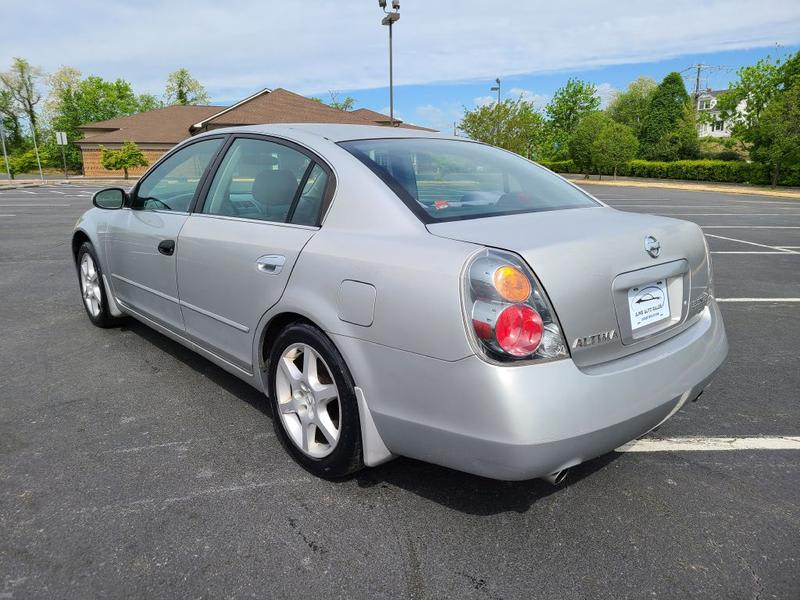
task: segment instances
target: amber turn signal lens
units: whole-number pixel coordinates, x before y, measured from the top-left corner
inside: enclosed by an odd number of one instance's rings
[[[501,297],[509,302],[518,303],[523,302],[528,299],[531,293],[531,284],[527,277],[516,267],[506,265],[498,268],[493,275],[493,283],[495,288]]]

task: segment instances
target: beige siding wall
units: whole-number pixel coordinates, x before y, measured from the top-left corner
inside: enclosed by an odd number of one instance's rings
[[[124,175],[122,171],[105,170],[100,161],[101,152],[98,146],[97,148],[82,148],[83,166],[85,176],[90,177],[120,177]],[[140,148],[151,166],[173,146],[166,146],[158,148]],[[129,170],[129,176],[139,176],[146,172],[149,167],[139,167]],[[106,146],[109,149],[118,149],[122,145],[114,145],[110,144]]]

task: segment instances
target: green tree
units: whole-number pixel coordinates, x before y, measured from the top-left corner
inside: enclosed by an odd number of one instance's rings
[[[12,100],[28,118],[32,128],[35,132],[38,122],[36,107],[42,98],[39,84],[43,74],[42,70],[32,65],[25,59],[17,57],[12,60],[11,70],[0,74],[0,84],[9,93]]]
[[[626,90],[614,94],[607,108],[610,117],[615,121],[630,127],[638,137],[641,131],[643,122],[647,113],[648,107],[654,92],[658,85],[656,81],[648,77],[640,76],[628,85]]]
[[[209,96],[204,87],[200,84],[198,80],[191,76],[190,72],[186,68],[181,68],[169,74],[167,80],[165,92],[166,104],[172,105],[176,104],[185,105],[203,105],[209,103]]]
[[[572,160],[584,174],[587,179],[594,165],[593,156],[593,145],[595,140],[600,132],[611,120],[609,116],[603,112],[597,111],[588,114],[583,117],[578,124],[569,142],[569,153]]]
[[[619,167],[635,158],[639,143],[635,134],[630,127],[616,122],[608,122],[600,131],[592,145],[592,154],[594,163],[600,173],[612,171],[615,179]]]
[[[124,178],[128,180],[128,170],[140,166],[147,167],[149,163],[143,153],[134,142],[128,141],[118,150],[109,150],[101,145],[101,165],[108,170],[122,170],[124,173]]]
[[[780,89],[781,69],[781,62],[768,56],[755,64],[740,68],[737,72],[738,79],[727,91],[720,95],[715,108],[720,111],[720,118],[733,123],[733,135],[744,139],[748,137],[750,130],[757,127],[761,114],[769,102]],[[746,102],[747,111],[739,111],[738,107],[741,102]]]
[[[549,133],[556,155],[566,155],[569,140],[583,116],[598,109],[601,102],[595,85],[581,80],[570,78],[564,86],[556,90],[552,98],[545,108],[545,113],[548,118]]]
[[[769,166],[771,175],[771,183],[774,188],[777,184],[782,170],[786,167],[792,165],[800,165],[800,80],[795,85],[775,95],[763,110],[761,114],[759,124],[753,133],[754,146],[751,155],[755,160]]]
[[[356,103],[355,97],[347,96],[341,101],[337,92],[329,91],[330,99],[327,103],[319,97],[311,97],[310,99],[316,102],[327,105],[334,108],[345,111],[351,111]]]
[[[137,96],[137,112],[145,112],[165,107],[164,104],[159,98],[154,95],[144,93]]]
[[[640,148],[642,157],[651,160],[668,160],[687,159],[696,157],[699,151],[699,142],[694,119],[694,115],[689,96],[679,73],[673,72],[666,76],[653,93],[640,132]]]
[[[15,104],[10,92],[6,89],[0,87],[0,126],[4,128],[6,139],[7,150],[10,154],[24,145],[24,141],[19,116],[19,110]]]
[[[48,102],[52,114],[50,124],[53,131],[65,131],[70,143],[66,149],[69,168],[79,168],[81,164],[81,155],[77,146],[72,143],[84,136],[78,127],[84,124],[126,116],[149,109],[152,96],[137,96],[128,82],[124,80],[109,81],[93,75],[81,80],[79,72],[77,80],[68,81],[63,77],[61,85],[55,87]],[[47,137],[46,142],[54,143],[52,135]],[[59,154],[54,152],[51,147],[51,154]]]
[[[481,106],[471,110],[466,109],[459,126],[470,138],[504,148],[530,158],[538,158],[544,137],[545,131],[544,119],[531,103],[519,98]]]

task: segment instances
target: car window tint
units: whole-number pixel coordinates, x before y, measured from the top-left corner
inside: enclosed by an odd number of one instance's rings
[[[241,138],[234,141],[229,148],[216,173],[202,210],[206,214],[230,216],[280,222],[286,222],[300,183],[311,163],[310,159],[302,153],[283,145],[264,140]]]
[[[197,187],[206,168],[217,152],[223,141],[220,137],[194,143],[176,152],[155,168],[139,185],[132,206],[137,209],[166,210],[184,212],[188,210]]]
[[[359,140],[340,143],[387,183],[423,222],[487,217],[506,214],[598,206],[589,196],[551,172],[514,154],[494,147],[467,141],[426,138],[396,139]]]
[[[292,223],[312,226],[317,225],[320,211],[327,184],[328,178],[326,173],[319,164],[315,164],[307,179],[294,212],[291,218]]]

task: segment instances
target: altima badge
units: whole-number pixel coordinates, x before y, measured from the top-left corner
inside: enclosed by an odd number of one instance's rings
[[[652,236],[647,236],[644,241],[644,246],[645,250],[652,258],[656,258],[659,256],[661,247],[658,240]]]
[[[612,330],[588,336],[575,339],[572,345],[573,349],[607,343],[615,339],[617,331],[613,328]]]

